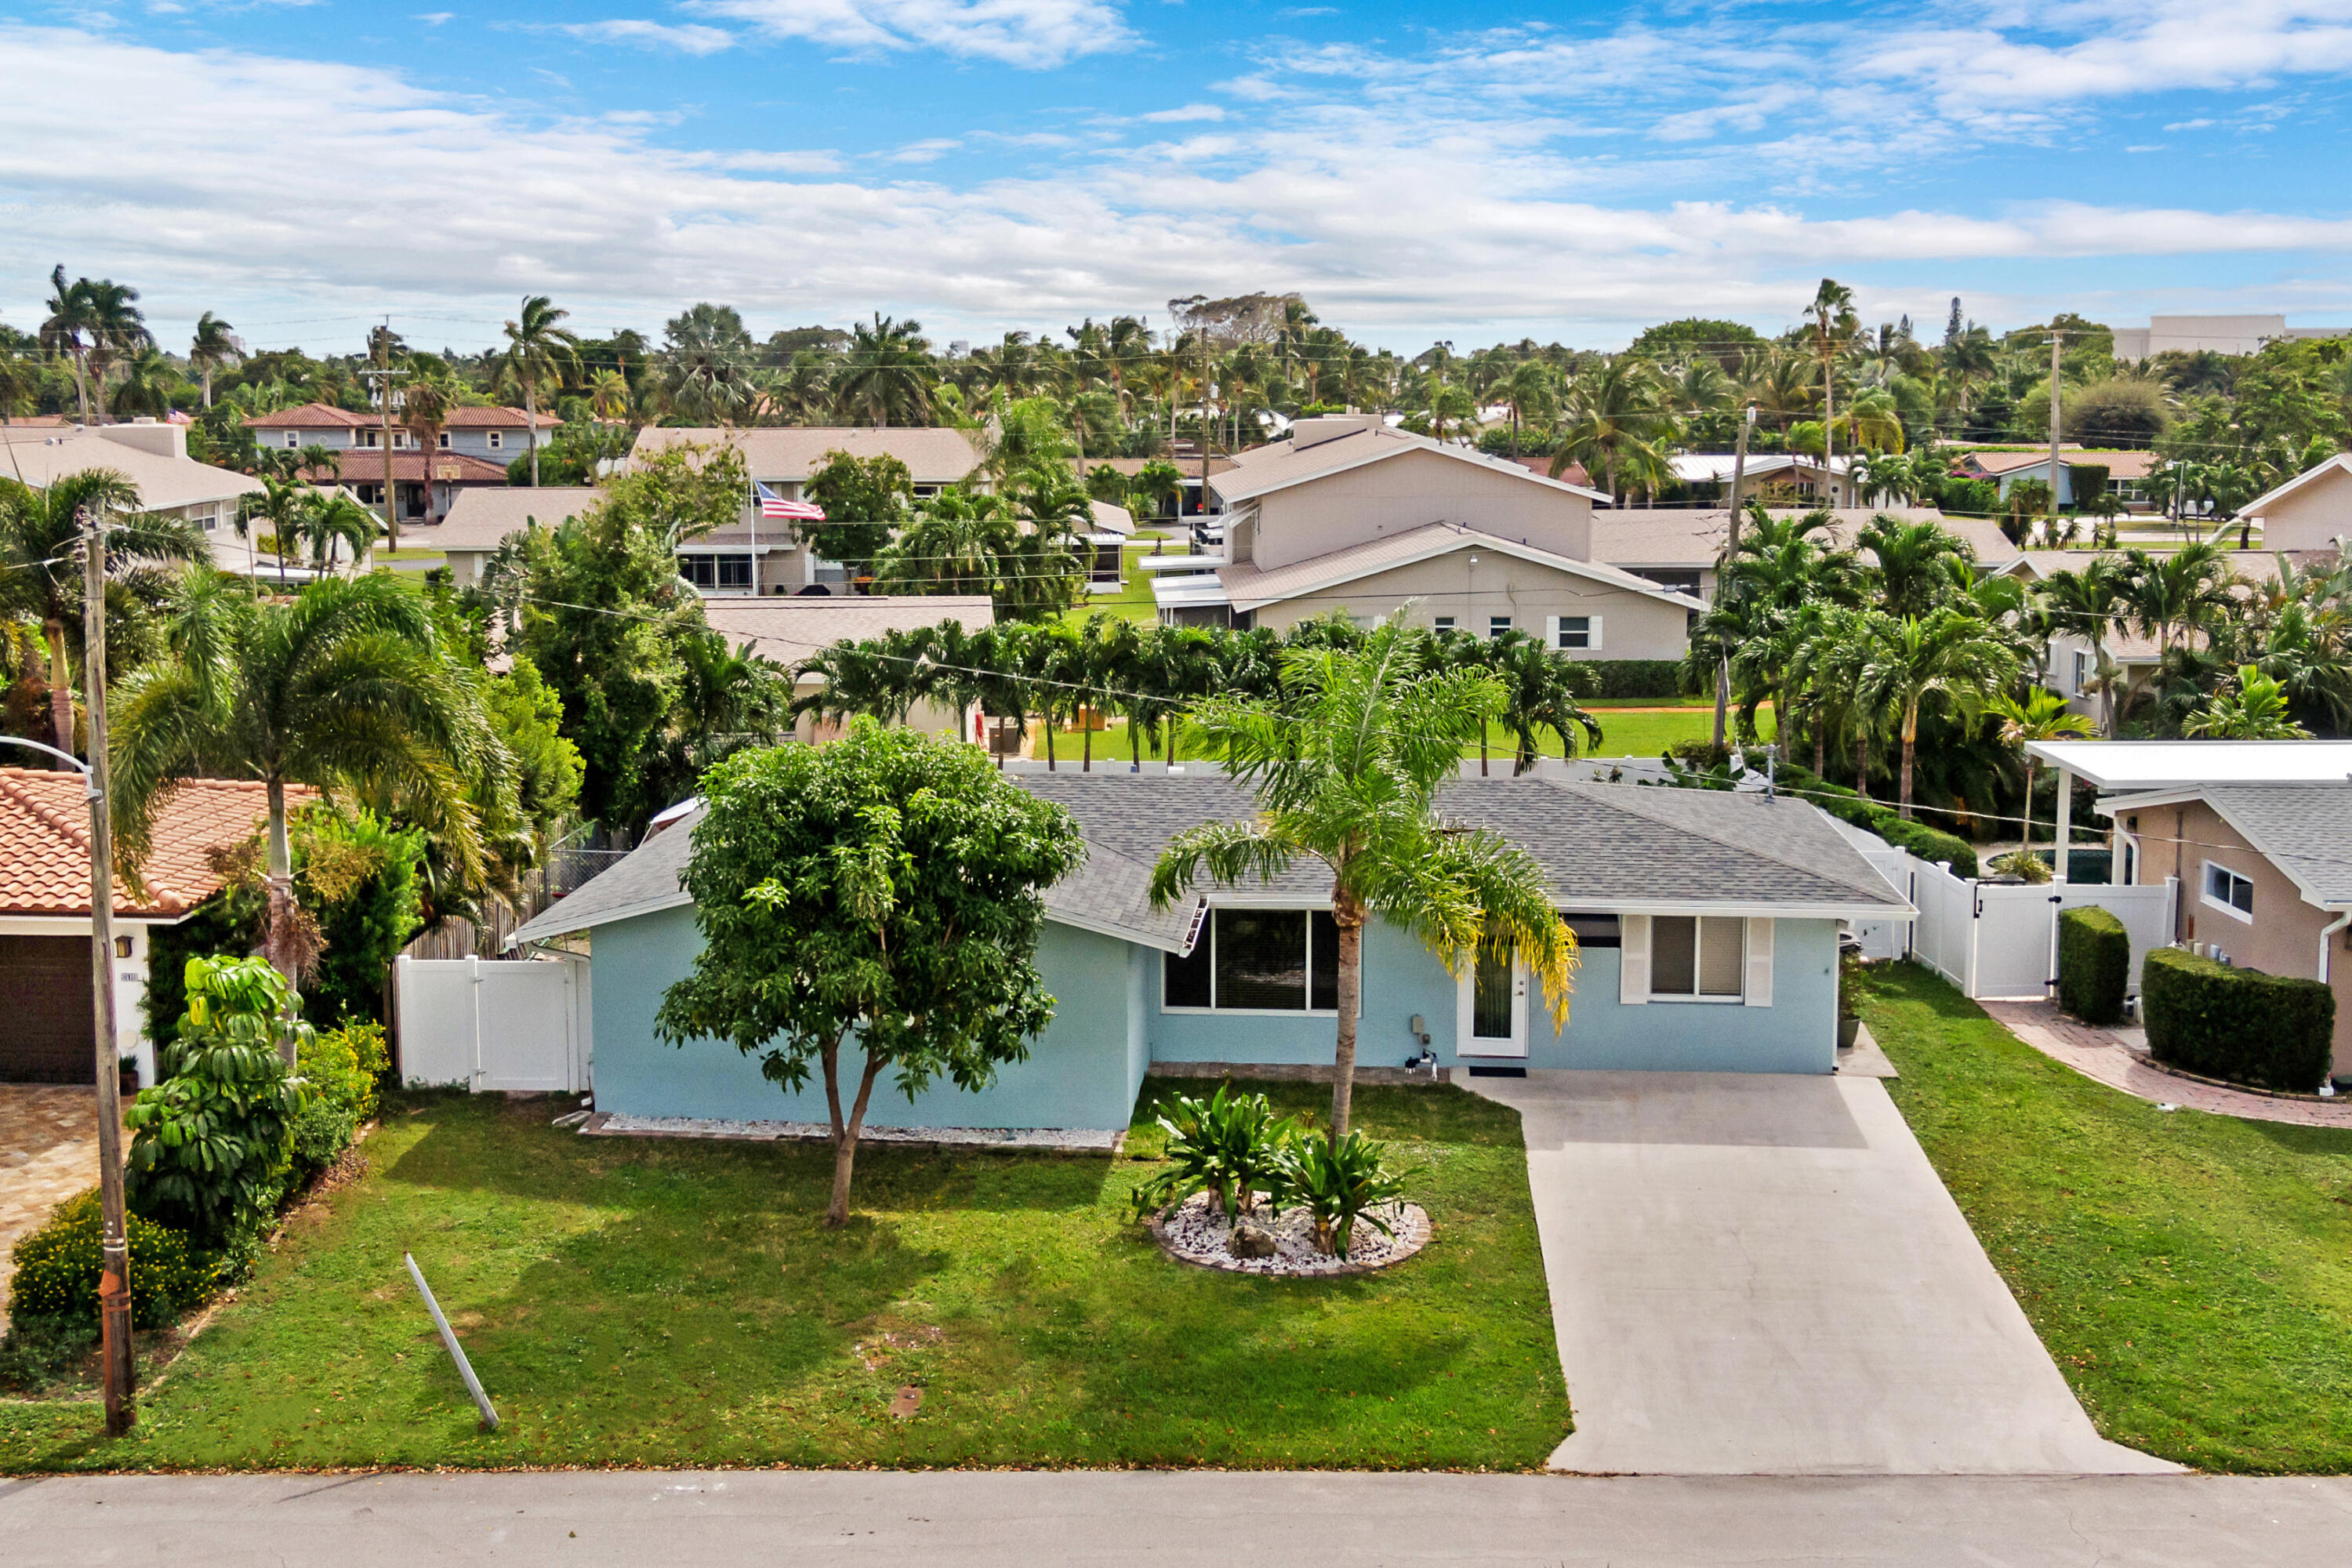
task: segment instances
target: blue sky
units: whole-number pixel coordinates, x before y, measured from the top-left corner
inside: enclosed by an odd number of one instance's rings
[[[1137,311],[1163,321],[1171,296],[1294,289],[1358,337],[1405,350],[1534,336],[1609,347],[1649,321],[1693,312],[1785,326],[1824,273],[1853,285],[1868,315],[1940,322],[1951,295],[1995,326],[2068,308],[2117,321],[2168,311],[2283,310],[2298,325],[2352,321],[2352,182],[2343,174],[2352,74],[2352,0],[1917,0],[1907,5],[1295,5],[1241,0],[603,0],[571,5],[427,0],[132,0],[108,11],[0,0],[0,321],[30,326],[51,264],[135,283],[167,341],[209,307],[258,346],[344,347],[387,311],[415,342],[479,344],[525,291],[553,293],[584,329],[647,328],[696,298],[733,301],[759,331],[882,311],[919,317],[939,341]]]

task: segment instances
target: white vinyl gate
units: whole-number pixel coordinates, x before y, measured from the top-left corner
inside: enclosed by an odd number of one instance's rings
[[[576,958],[425,960],[404,956],[396,961],[394,983],[401,1078],[411,1085],[461,1085],[477,1091],[583,1092],[591,1087],[591,1012],[587,964]]]
[[[1899,872],[1879,867],[1918,910],[1906,950],[1974,998],[2039,998],[2049,994],[2048,984],[2055,979],[2056,917],[2063,908],[2095,906],[2109,910],[2124,923],[2131,942],[2130,989],[2136,994],[2143,961],[2149,950],[2171,943],[2176,884],[2129,886],[2082,883],[2031,885],[1998,884],[1959,878],[1942,867],[1896,850],[1907,865]],[[1865,931],[1864,952],[1874,957],[1901,954],[1899,928],[1875,944]],[[1878,945],[1892,947],[1890,953],[1873,951]]]

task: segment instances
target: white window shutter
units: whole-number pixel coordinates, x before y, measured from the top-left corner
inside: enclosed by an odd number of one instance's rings
[[[1750,918],[1748,922],[1748,965],[1744,1002],[1748,1006],[1771,1006],[1772,1003],[1775,936],[1775,921],[1769,918]]]
[[[1598,615],[1588,617],[1589,633],[1587,651],[1598,651],[1603,647],[1603,617]]]
[[[1556,615],[1547,617],[1545,638],[1545,645],[1549,648],[1557,650],[1560,645],[1559,632],[1561,617]]]
[[[1646,1005],[1651,988],[1651,953],[1652,917],[1644,914],[1627,914],[1621,919],[1621,1005]]]

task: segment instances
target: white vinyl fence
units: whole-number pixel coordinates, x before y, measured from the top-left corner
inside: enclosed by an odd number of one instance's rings
[[[2170,944],[2178,884],[2126,886],[2084,883],[2027,885],[1990,883],[1968,879],[1892,847],[1864,849],[1865,856],[1919,910],[1916,921],[1873,921],[1856,928],[1869,957],[1916,956],[1974,998],[2040,998],[2056,978],[2056,920],[2063,908],[2095,906],[2108,909],[2124,923],[2131,942],[2130,989],[2136,994],[2142,963],[2150,949]]]
[[[412,1085],[461,1085],[476,1091],[579,1092],[591,1087],[591,1003],[587,964],[578,958],[550,957],[527,960],[421,959],[403,955],[396,961],[394,979],[400,1077]]]

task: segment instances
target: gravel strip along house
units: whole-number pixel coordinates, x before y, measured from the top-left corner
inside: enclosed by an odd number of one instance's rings
[[[1464,824],[1495,828],[1538,858],[1582,948],[1568,1026],[1554,1031],[1523,969],[1505,958],[1466,965],[1459,977],[1408,934],[1376,923],[1366,933],[1359,1067],[1395,1071],[1412,1060],[1459,1071],[1573,1068],[1828,1074],[1835,1064],[1837,941],[1847,921],[1907,916],[1912,910],[1811,805],[1785,798],[1528,778],[1464,779],[1442,795],[1442,807]],[[1155,911],[1148,899],[1150,870],[1163,846],[1184,827],[1252,814],[1247,794],[1216,773],[1078,773],[1016,774],[1020,784],[1071,811],[1088,847],[1081,869],[1048,891],[1038,963],[1057,1010],[1025,1061],[1008,1067],[984,1093],[877,1094],[877,1126],[1124,1129],[1146,1071],[1329,1068],[1335,1045],[1337,968],[1327,873],[1317,864]],[[687,973],[700,945],[693,907],[679,885],[698,814],[688,814],[514,935],[515,942],[585,945],[594,998],[593,1053],[596,1109],[618,1117],[825,1121],[821,1085],[788,1095],[762,1078],[758,1062],[715,1040],[673,1047],[656,1039],[653,1022],[665,990]]]

